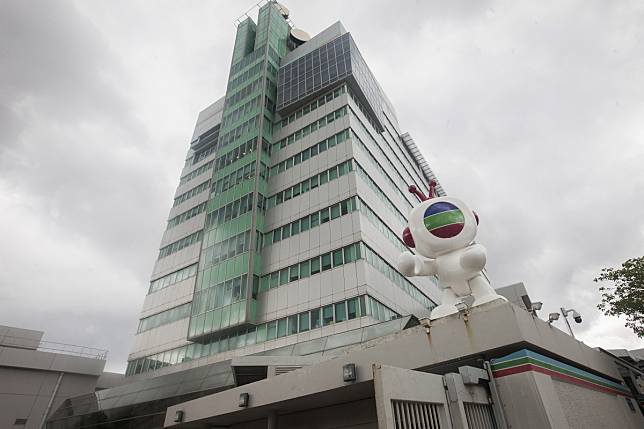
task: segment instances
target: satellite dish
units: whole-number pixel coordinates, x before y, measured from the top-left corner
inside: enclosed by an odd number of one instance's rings
[[[309,34],[302,30],[297,28],[292,28],[290,31],[290,36],[293,42],[298,46],[310,40],[311,38]]]
[[[276,3],[277,8],[283,17],[286,19],[289,17],[289,10],[287,7],[280,3]]]

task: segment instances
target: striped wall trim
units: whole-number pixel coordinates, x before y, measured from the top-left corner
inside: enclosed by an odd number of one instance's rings
[[[494,377],[499,378],[515,374],[531,371],[542,373],[558,379],[592,389],[608,393],[626,396],[632,396],[630,391],[626,386],[588,372],[529,350],[524,349],[498,359],[492,359],[491,364]]]

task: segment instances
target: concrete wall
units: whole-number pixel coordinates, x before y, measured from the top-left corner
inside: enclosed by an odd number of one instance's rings
[[[27,423],[23,428],[40,428],[48,406],[51,400],[50,413],[59,407],[66,398],[83,394],[93,392],[97,381],[97,376],[18,368],[0,367],[0,428],[12,428],[16,419],[27,419]],[[57,390],[56,389],[61,373],[60,383]]]
[[[635,400],[631,399],[635,412],[630,409],[624,397],[605,393],[585,388],[558,380],[552,380],[554,389],[560,402],[570,429],[607,428],[634,428],[641,427],[642,419]]]

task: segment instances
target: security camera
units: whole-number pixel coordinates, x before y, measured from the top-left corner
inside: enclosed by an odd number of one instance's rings
[[[577,311],[573,311],[573,318],[576,323],[582,323],[582,317]]]
[[[552,324],[555,321],[559,319],[560,314],[558,313],[550,313],[548,323]]]

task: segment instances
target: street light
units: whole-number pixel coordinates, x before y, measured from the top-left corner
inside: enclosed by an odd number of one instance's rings
[[[572,309],[565,309],[564,307],[560,307],[561,313],[564,317],[567,326],[572,337],[575,338],[575,336],[572,329],[567,317],[569,313],[573,312],[573,318],[576,323],[580,323],[582,322],[582,318],[581,316],[576,310]]]

